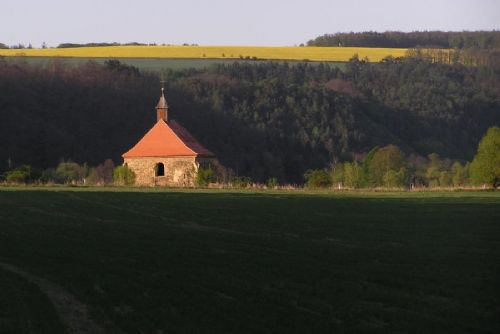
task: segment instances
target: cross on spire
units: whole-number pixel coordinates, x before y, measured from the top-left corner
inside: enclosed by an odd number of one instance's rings
[[[164,92],[165,88],[165,84],[166,82],[163,78],[163,76],[161,80],[160,81],[162,94]]]
[[[156,107],[157,115],[157,122],[161,119],[168,123],[168,105],[165,98],[164,93],[165,87],[165,80],[162,79],[160,82],[161,84],[161,95],[158,103]]]

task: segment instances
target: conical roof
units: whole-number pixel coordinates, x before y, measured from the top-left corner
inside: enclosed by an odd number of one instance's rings
[[[137,144],[121,156],[124,158],[137,157],[159,157],[182,156],[215,156],[212,152],[205,148],[183,127],[174,120],[169,121],[168,124],[161,118],[144,136]]]
[[[156,107],[156,109],[168,109],[168,105],[166,101],[166,99],[164,95],[164,89],[162,86],[161,91],[161,95],[158,103]]]

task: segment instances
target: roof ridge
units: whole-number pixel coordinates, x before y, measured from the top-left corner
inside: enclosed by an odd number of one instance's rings
[[[164,125],[170,130],[171,130],[176,137],[182,144],[186,148],[192,152],[194,156],[200,155],[192,149],[187,145],[186,144],[182,138],[180,138],[178,134],[171,128],[167,122],[162,119],[158,120],[161,121],[163,121]],[[179,124],[173,119],[171,120],[177,124]]]
[[[193,135],[185,128],[176,121],[167,122],[160,118],[151,129],[129,150],[122,155],[122,157],[140,157],[163,156],[214,156],[214,154],[199,143]],[[163,124],[158,122],[163,121]]]

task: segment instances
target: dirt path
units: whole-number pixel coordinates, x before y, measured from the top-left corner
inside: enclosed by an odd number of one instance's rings
[[[107,333],[91,319],[86,305],[81,302],[71,294],[60,286],[40,277],[35,276],[16,267],[10,264],[0,261],[0,268],[18,275],[37,286],[50,300],[58,314],[62,323],[70,334],[81,334],[88,333],[103,334]]]

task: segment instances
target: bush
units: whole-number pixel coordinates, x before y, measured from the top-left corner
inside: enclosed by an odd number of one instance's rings
[[[53,182],[57,182],[57,173],[55,169],[53,168],[48,168],[42,172],[40,179],[41,182],[46,183]]]
[[[251,181],[252,180],[248,177],[234,177],[232,181],[233,186],[237,188],[246,188],[250,185]]]
[[[208,184],[216,181],[215,174],[213,170],[209,167],[210,168],[204,168],[200,167],[198,171],[198,173],[195,180],[195,184],[198,186],[204,187],[208,186]]]
[[[6,177],[5,178],[8,183],[24,183],[29,179],[29,175],[26,171],[18,170],[13,170],[6,173]]]
[[[275,177],[273,177],[268,179],[266,184],[269,189],[273,189],[277,188],[279,183],[278,184],[278,179]]]
[[[76,183],[83,182],[86,172],[86,167],[81,167],[78,163],[70,161],[62,161],[57,167],[55,171],[56,173],[56,178],[54,181],[58,183]]]
[[[112,160],[108,159],[102,164],[99,164],[97,167],[90,170],[89,175],[87,179],[88,184],[105,185],[113,183],[114,179],[114,164]]]
[[[5,173],[5,178],[6,182],[11,183],[25,183],[31,180],[31,176],[32,172],[31,166],[27,165],[23,165]]]
[[[323,170],[308,170],[304,175],[304,177],[306,181],[306,186],[309,188],[321,188],[328,187],[332,185],[332,180],[330,175],[327,171]]]
[[[113,172],[113,180],[115,184],[120,185],[133,185],[135,182],[136,175],[135,174],[127,165],[122,165],[124,166],[119,166],[114,169]]]

